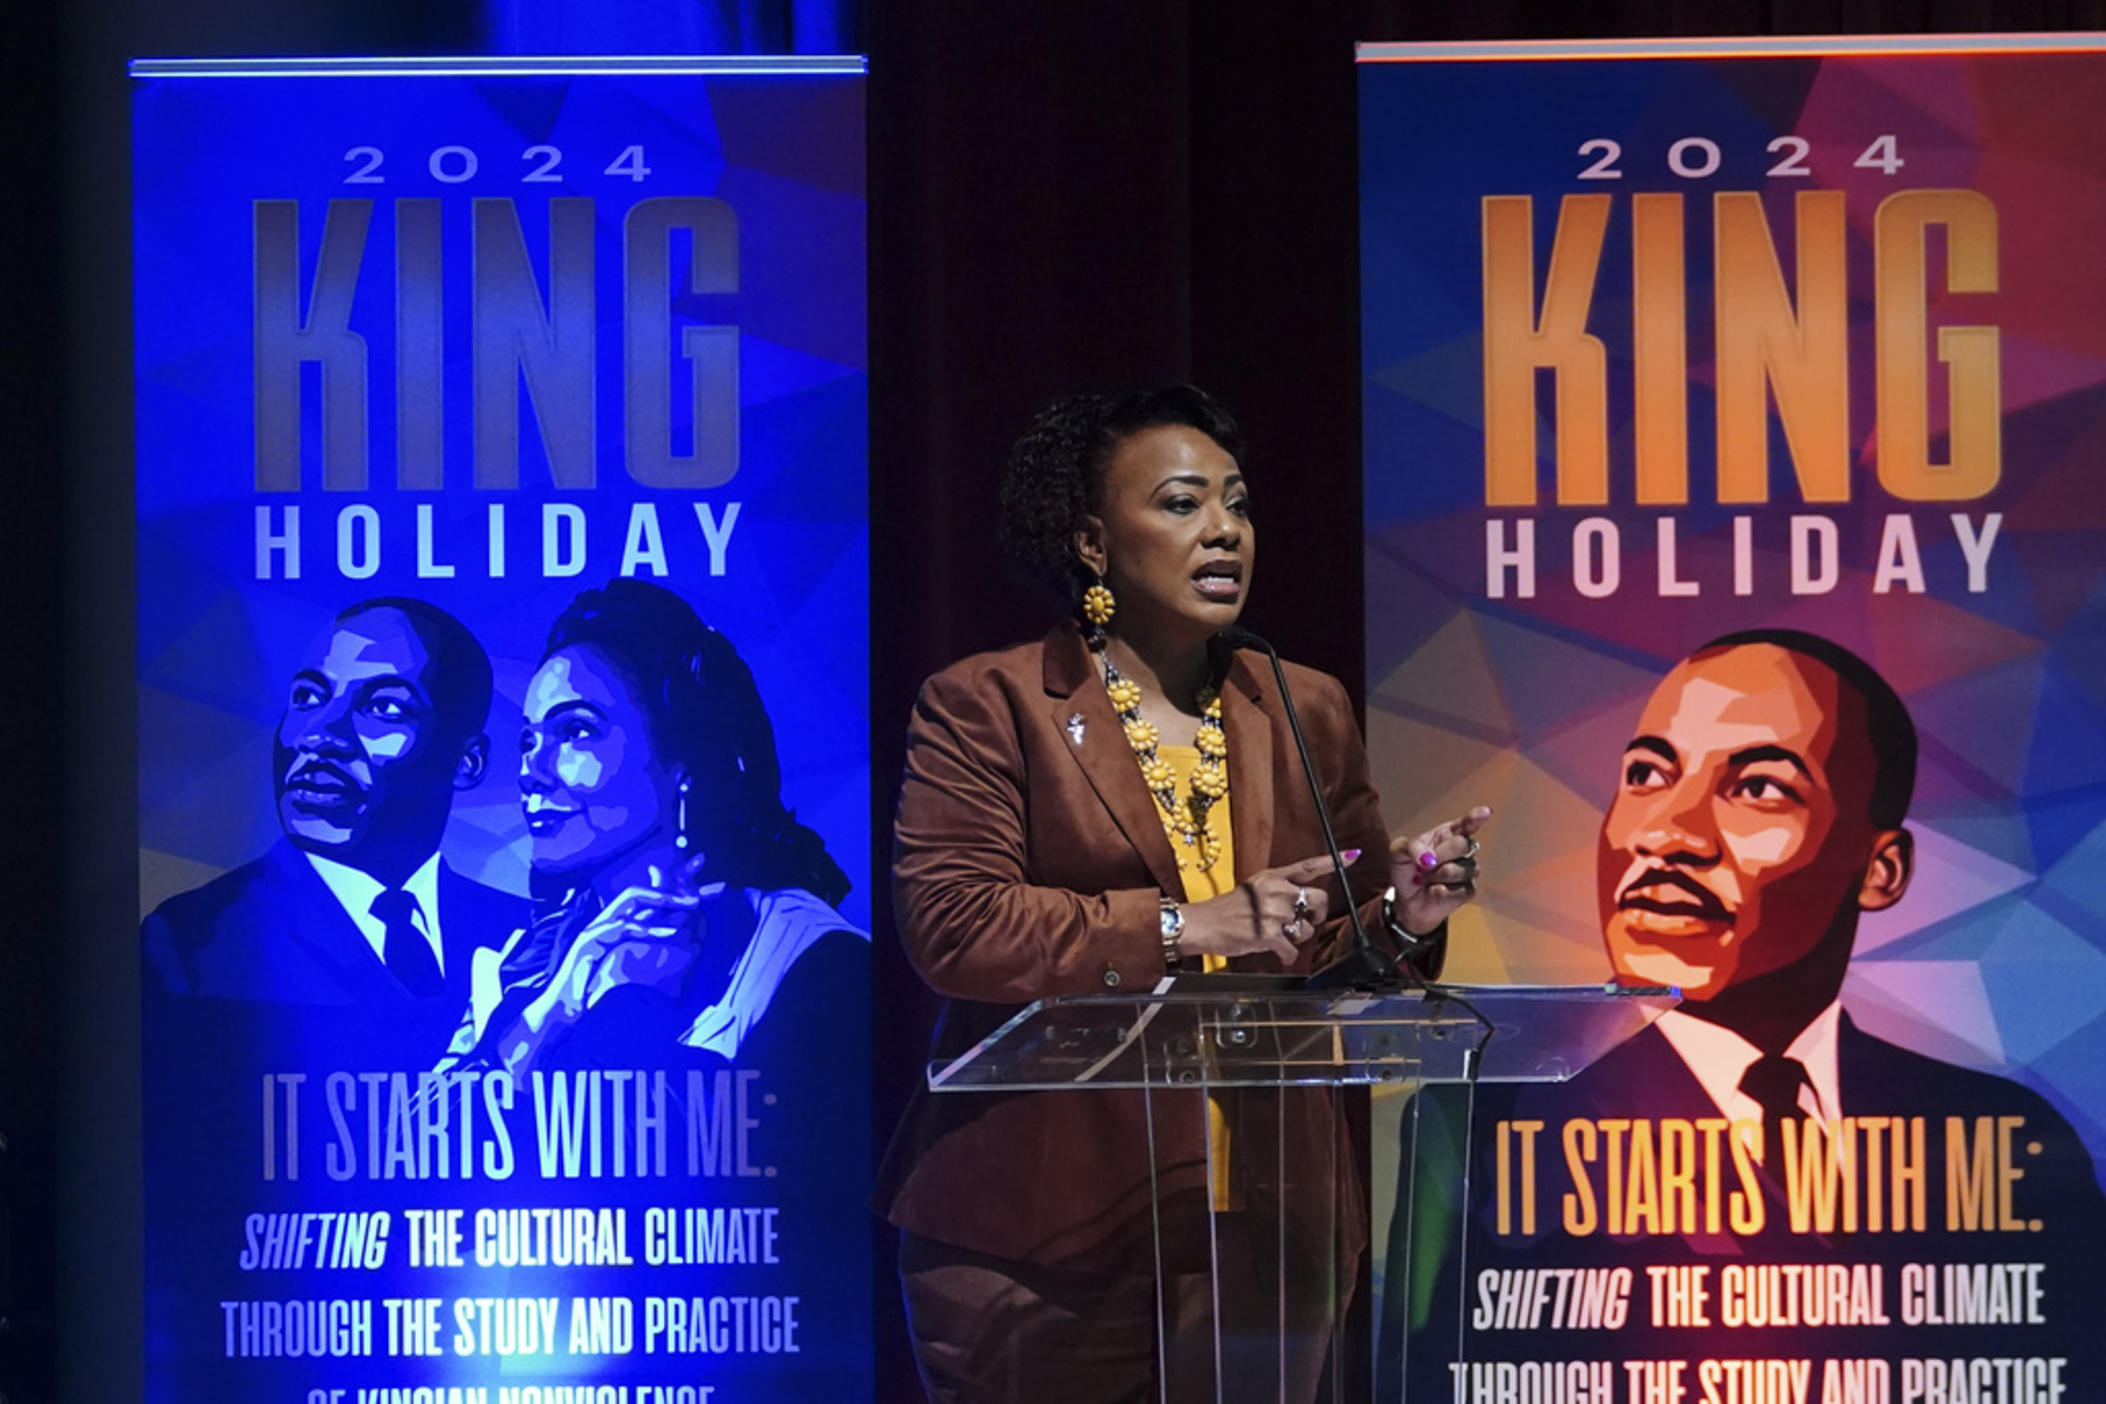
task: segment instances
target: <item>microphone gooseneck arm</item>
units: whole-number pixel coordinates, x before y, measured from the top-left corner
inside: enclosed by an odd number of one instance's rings
[[[1322,787],[1300,723],[1278,651],[1266,640],[1241,626],[1231,626],[1219,636],[1231,648],[1249,647],[1268,656],[1283,709],[1346,908],[1346,917],[1352,936],[1352,949],[1346,956],[1308,977],[1307,988],[1351,988],[1369,990],[1394,990],[1404,985],[1424,989],[1423,982],[1404,964],[1386,954],[1372,941],[1363,923],[1347,875],[1347,866],[1339,847]]]

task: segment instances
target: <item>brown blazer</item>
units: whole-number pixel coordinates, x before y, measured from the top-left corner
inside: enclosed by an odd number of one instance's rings
[[[1158,898],[1183,891],[1173,852],[1091,657],[1076,627],[1066,623],[1038,642],[965,659],[927,680],[914,709],[895,836],[894,901],[907,953],[922,977],[948,1000],[933,1039],[932,1059],[956,1057],[1037,997],[1150,989],[1163,975]],[[1012,1260],[1077,1264],[1145,1245],[1150,1208],[1149,1107],[1140,1092],[934,1093],[918,1088],[883,1164],[875,1203],[892,1223],[922,1236]],[[1311,1251],[1333,1242],[1355,1256],[1365,1242],[1365,1211],[1335,1095],[1324,1088],[1239,1094],[1229,1102],[1236,1174],[1249,1210],[1283,1215]],[[1239,651],[1228,662],[1222,690],[1236,874],[1241,877],[1321,853],[1323,837],[1264,655]],[[1348,698],[1335,678],[1289,664],[1290,683],[1342,848],[1364,851],[1351,873],[1357,899],[1370,905],[1387,883],[1387,835]],[[1158,1172],[1172,1197],[1204,1205],[1206,1135],[1200,1092],[1153,1095]],[[1332,922],[1299,952],[1293,971],[1317,969],[1346,948],[1343,922]],[[1237,970],[1280,971],[1275,956],[1238,957]],[[1276,1126],[1288,1150],[1283,1175],[1273,1153]]]

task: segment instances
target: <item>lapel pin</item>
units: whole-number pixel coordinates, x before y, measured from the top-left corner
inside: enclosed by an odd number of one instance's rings
[[[1079,746],[1083,742],[1085,734],[1085,719],[1079,711],[1070,716],[1066,725],[1066,729],[1073,743]]]

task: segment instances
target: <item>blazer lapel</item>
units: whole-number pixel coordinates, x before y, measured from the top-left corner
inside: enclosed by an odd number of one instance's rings
[[[1181,897],[1184,886],[1154,799],[1145,786],[1138,765],[1085,644],[1073,627],[1065,624],[1049,635],[1044,644],[1044,683],[1049,694],[1048,713],[1054,727],[1067,739],[1065,747],[1163,892]]]
[[[445,998],[457,1009],[466,1007],[472,986],[472,970],[477,949],[486,946],[501,948],[512,927],[499,932],[489,909],[502,901],[502,894],[489,890],[458,874],[442,859],[437,872],[436,888],[440,937],[444,948]],[[523,898],[517,902],[519,922],[510,925],[524,924],[530,908]]]
[[[287,927],[278,937],[296,944],[350,1003],[407,997],[323,879],[297,849],[282,841],[271,850],[279,876],[292,896]]]
[[[1232,654],[1222,687],[1222,722],[1228,749],[1231,824],[1236,876],[1239,882],[1273,865],[1272,848],[1275,816],[1274,773],[1274,737],[1271,717],[1262,707],[1257,677],[1245,653]]]

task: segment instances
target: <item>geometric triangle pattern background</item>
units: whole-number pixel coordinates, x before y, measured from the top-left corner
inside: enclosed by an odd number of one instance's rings
[[[1363,356],[1369,741],[1389,820],[1412,832],[1481,802],[1495,807],[1478,918],[1487,949],[1456,942],[1449,971],[1455,979],[1596,980],[1608,975],[1596,906],[1594,845],[1633,723],[1661,676],[1698,643],[1746,627],[1802,628],[1856,651],[1903,696],[1920,734],[1915,880],[1901,903],[1863,922],[1844,1002],[1867,1030],[1920,1051],[2022,1080],[2046,1094],[2106,1161],[2106,470],[2106,262],[2095,254],[2106,211],[2106,55],[2058,55],[2045,102],[2025,55],[1705,59],[1619,63],[1402,63],[1363,66],[1363,127],[1367,133],[1432,131],[1458,111],[1492,114],[1483,139],[1363,143]],[[1714,196],[1724,190],[1756,193],[1794,316],[1808,285],[1798,237],[1809,190],[1842,200],[1845,355],[1832,382],[1847,401],[1847,495],[1810,500],[1787,419],[1812,401],[1767,375],[1764,500],[1722,502]],[[1570,196],[1607,196],[1609,215],[1583,324],[1599,359],[1606,490],[1587,502],[1558,501],[1557,417],[1582,405],[1581,380],[1538,371],[1535,502],[1487,505],[1483,204],[1489,195],[1530,197],[1535,310]],[[1898,190],[1969,190],[1994,210],[1993,289],[1957,289],[1944,228],[1931,235],[1924,295],[1926,422],[1934,461],[1953,453],[1940,328],[1993,325],[2000,343],[1995,480],[1947,501],[1904,499],[1882,479],[1878,393],[1880,207]],[[1681,200],[1686,484],[1677,501],[1636,502],[1640,417],[1633,199],[1641,193]],[[1587,136],[1614,140],[1613,179],[1580,178],[1603,148],[1573,154]],[[1694,133],[1715,144],[1717,168],[1693,179],[1706,151],[1671,144]]]

